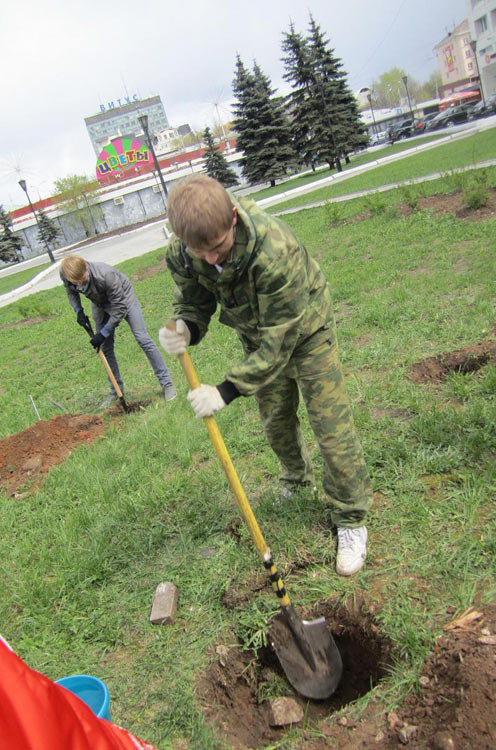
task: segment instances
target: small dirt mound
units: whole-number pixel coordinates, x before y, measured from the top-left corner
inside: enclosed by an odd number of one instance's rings
[[[431,357],[411,365],[409,376],[412,381],[419,384],[439,381],[452,372],[464,374],[477,371],[482,367],[490,362],[496,364],[496,341],[485,341],[464,348],[460,350]]]
[[[136,401],[130,402],[126,401],[127,408],[127,412],[124,409],[120,402],[112,404],[112,406],[105,410],[105,414],[106,413],[113,416],[119,416],[124,413],[133,413],[137,411],[144,410],[151,402],[151,399],[146,400]]]
[[[310,701],[298,695],[287,681],[275,654],[268,646],[257,653],[220,645],[213,649],[214,661],[198,686],[198,695],[208,720],[220,737],[227,738],[231,747],[240,750],[263,747],[281,739],[290,728],[277,728],[270,725],[270,700],[279,697],[290,697],[303,707],[307,725],[317,725],[319,721],[339,710],[352,701],[366,694],[385,674],[391,659],[391,644],[382,635],[371,614],[340,607],[336,608],[327,603],[303,614],[306,620],[324,615],[343,659],[343,677],[334,695],[324,701]]]
[[[102,435],[104,430],[103,418],[91,414],[73,415],[67,414],[53,417],[49,422],[40,420],[22,432],[7,437],[0,441],[0,487],[13,497],[23,497],[16,490],[27,485],[38,485],[51,466],[59,464],[66,460],[76,445],[91,442]]]
[[[493,750],[496,746],[496,655],[496,606],[485,608],[478,620],[459,627],[455,626],[440,639],[431,658],[425,665],[420,680],[420,694],[411,694],[397,710],[393,721],[389,718],[386,742],[381,746],[387,750],[393,750],[399,746],[400,733],[402,729],[411,734],[411,739],[407,745],[413,749],[430,748],[464,750]]]

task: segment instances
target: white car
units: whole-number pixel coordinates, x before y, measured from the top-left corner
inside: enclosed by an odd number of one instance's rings
[[[370,146],[382,145],[387,143],[389,142],[388,135],[386,131],[382,131],[372,136],[370,142]]]

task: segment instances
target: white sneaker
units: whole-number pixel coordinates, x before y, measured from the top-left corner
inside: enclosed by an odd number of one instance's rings
[[[367,552],[367,543],[368,533],[365,525],[355,528],[338,527],[337,531],[338,539],[338,547],[336,559],[336,571],[339,575],[346,576],[351,576],[360,570],[364,564]]]

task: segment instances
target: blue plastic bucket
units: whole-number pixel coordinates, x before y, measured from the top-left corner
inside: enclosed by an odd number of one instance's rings
[[[98,717],[110,720],[110,696],[107,686],[102,681],[95,677],[90,675],[73,675],[61,678],[55,681],[57,684],[61,685],[77,696],[87,704]]]

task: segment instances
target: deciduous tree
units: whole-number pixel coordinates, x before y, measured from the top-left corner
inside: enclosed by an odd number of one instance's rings
[[[98,182],[83,175],[77,175],[75,174],[56,180],[54,184],[55,190],[54,196],[55,200],[63,204],[69,214],[69,220],[73,219],[76,223],[80,223],[84,231],[86,238],[98,233],[96,222],[102,216],[101,208],[93,203],[98,187]]]

